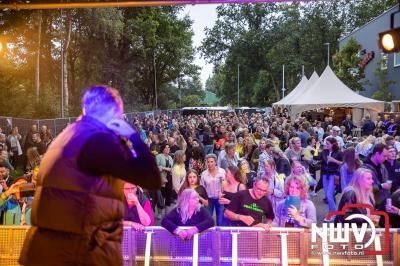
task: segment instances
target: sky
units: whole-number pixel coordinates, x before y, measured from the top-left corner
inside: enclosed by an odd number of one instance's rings
[[[217,5],[204,4],[202,5],[187,5],[182,12],[184,15],[188,14],[193,21],[192,29],[194,33],[193,40],[193,44],[196,48],[200,46],[202,41],[205,37],[205,33],[204,31],[205,27],[212,28],[215,23],[217,16],[216,9]],[[207,64],[203,58],[201,58],[199,51],[196,55],[195,64],[201,67],[201,80],[204,86],[208,77],[212,75],[213,68],[213,64]]]

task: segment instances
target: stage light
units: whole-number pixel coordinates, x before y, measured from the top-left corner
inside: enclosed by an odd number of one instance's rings
[[[400,0],[398,0],[399,4],[399,10],[391,14],[390,23],[390,30],[383,32],[379,33],[379,39],[378,44],[381,49],[386,53],[400,52],[400,28],[394,28],[394,16],[399,13],[400,13]]]
[[[386,53],[399,52],[400,50],[400,28],[396,28],[385,32],[379,33],[379,45],[382,50]]]

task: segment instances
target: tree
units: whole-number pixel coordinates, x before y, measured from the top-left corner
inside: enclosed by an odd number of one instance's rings
[[[180,7],[149,7],[145,8],[123,9],[116,8],[104,9],[83,9],[62,11],[63,16],[59,10],[23,11],[6,11],[3,16],[4,24],[0,26],[3,34],[7,36],[12,48],[4,53],[6,65],[0,65],[0,84],[9,89],[0,88],[0,96],[17,100],[14,105],[6,103],[0,107],[1,115],[18,115],[24,117],[47,118],[61,115],[61,83],[64,88],[64,99],[65,115],[76,116],[80,113],[80,97],[84,88],[94,84],[105,84],[118,88],[123,96],[127,112],[154,108],[155,91],[154,73],[157,73],[157,86],[159,94],[159,106],[165,108],[176,102],[174,86],[181,75],[193,80],[197,79],[199,68],[193,64],[195,50],[192,45],[191,19],[179,16]],[[38,102],[33,101],[38,90],[40,88],[40,97]],[[26,94],[27,99],[19,98],[19,92]],[[197,95],[199,91],[187,90]],[[155,72],[152,66],[155,58]],[[202,86],[197,82],[195,86]]]
[[[365,77],[364,68],[359,66],[361,60],[359,56],[360,46],[357,41],[352,37],[348,42],[333,58],[333,64],[335,73],[341,81],[347,85],[350,88],[356,91],[363,91],[364,89],[363,85],[367,83]]]
[[[380,82],[378,87],[375,91],[372,96],[373,99],[389,102],[393,100],[391,93],[389,91],[389,87],[392,85],[396,84],[396,80],[387,80],[387,73],[388,75],[387,67],[382,67],[382,63],[383,64],[387,63],[383,59],[378,62],[378,66],[374,71],[374,75],[378,78]]]
[[[344,35],[378,15],[396,2],[392,0],[381,0],[377,1],[365,0],[348,1],[342,0],[333,1],[303,3],[275,4],[222,5],[217,8],[217,20],[212,29],[206,29],[206,36],[200,48],[203,57],[209,62],[214,64],[214,75],[218,76],[218,85],[213,85],[217,94],[221,99],[223,104],[235,104],[237,93],[237,64],[240,64],[240,102],[247,105],[265,106],[276,100],[281,98],[280,91],[282,87],[282,65],[285,65],[285,86],[288,92],[296,86],[301,78],[301,70],[304,65],[306,75],[310,75],[315,70],[321,74],[327,64],[327,51],[325,43],[329,43],[331,48],[329,57],[339,48],[338,40]],[[342,71],[348,82],[354,80]],[[359,83],[350,82],[356,84],[353,88],[361,88]]]

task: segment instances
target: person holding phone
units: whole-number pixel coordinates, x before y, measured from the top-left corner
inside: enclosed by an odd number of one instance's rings
[[[317,222],[316,215],[316,209],[312,201],[308,199],[308,190],[307,186],[302,178],[296,176],[292,176],[287,182],[285,186],[285,192],[286,198],[277,205],[275,219],[274,224],[280,227],[296,227],[311,228],[311,224]]]
[[[140,189],[134,184],[126,182],[124,184],[124,195],[125,199],[124,204],[124,220],[123,222],[124,226],[129,226],[138,231],[142,231],[145,226],[150,226],[154,224],[154,218],[151,209],[151,205],[149,200]]]
[[[123,230],[123,214],[124,210],[123,193],[124,181],[152,190],[158,189],[161,184],[160,173],[154,158],[146,144],[142,142],[140,135],[123,118],[123,102],[118,90],[99,84],[85,90],[82,100],[82,116],[62,131],[50,145],[41,162],[36,184],[36,192],[33,202],[31,221],[33,225],[28,230],[20,256],[19,263],[23,265],[62,265],[66,263],[73,265],[122,265],[121,241]]]

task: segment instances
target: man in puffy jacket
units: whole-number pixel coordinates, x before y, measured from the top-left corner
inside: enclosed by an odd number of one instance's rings
[[[148,189],[157,189],[161,182],[157,165],[147,146],[141,141],[140,136],[129,124],[122,119],[123,109],[122,100],[117,90],[104,86],[96,86],[86,89],[82,100],[83,114],[75,123],[70,125],[52,142],[43,158],[37,179],[37,186],[32,208],[31,220],[32,226],[28,231],[20,257],[20,264],[28,265],[122,265],[121,241],[123,228],[122,221],[124,208],[123,201],[123,180],[136,184]]]

